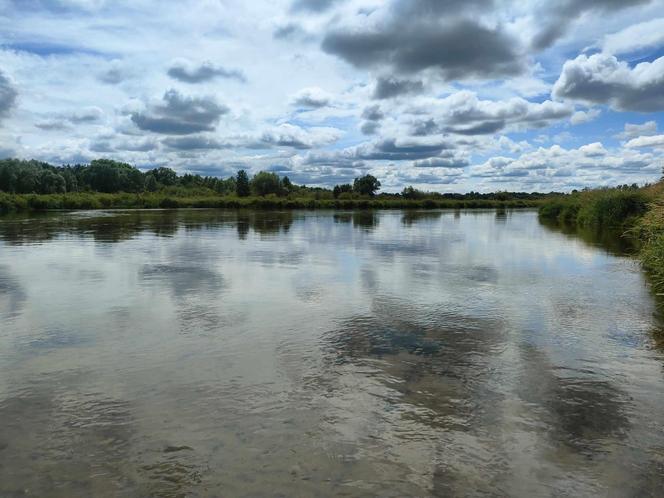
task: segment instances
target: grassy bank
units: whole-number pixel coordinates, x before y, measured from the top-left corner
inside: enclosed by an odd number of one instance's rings
[[[654,289],[659,293],[664,292],[664,182],[640,188],[629,187],[589,190],[547,199],[543,201],[539,209],[539,215],[542,220],[568,227],[587,228],[600,230],[611,229],[620,229],[625,236],[634,238],[638,245],[638,256],[650,276]]]
[[[210,195],[178,195],[166,193],[118,193],[112,194],[94,193],[46,194],[9,194],[0,192],[0,212],[41,211],[45,210],[118,209],[183,208],[245,208],[278,210],[287,209],[420,209],[455,208],[461,209],[482,208],[518,208],[539,206],[542,201],[530,200],[484,200],[425,199],[421,200],[372,198],[368,199],[331,199],[297,198],[270,196],[259,196],[245,197]]]

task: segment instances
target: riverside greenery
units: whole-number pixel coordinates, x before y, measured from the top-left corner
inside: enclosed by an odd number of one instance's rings
[[[555,223],[563,226],[596,229],[620,229],[626,237],[632,238],[637,244],[638,250],[637,254],[650,276],[653,287],[659,293],[664,292],[664,178],[658,182],[641,187],[634,185],[624,185],[613,188],[586,190],[565,195],[553,196],[543,201],[539,209],[539,215],[542,220]]]
[[[371,175],[360,176],[351,184],[336,185],[333,189],[295,185],[287,176],[281,177],[273,172],[262,171],[251,177],[243,170],[226,179],[189,174],[179,175],[172,169],[161,167],[143,172],[128,164],[101,158],[85,165],[54,166],[44,162],[7,159],[0,161],[0,212],[59,209],[160,208],[217,208],[306,209],[433,208],[513,208],[537,206],[545,198],[554,194],[515,192],[448,194],[421,191],[409,186],[400,193],[377,193],[381,186],[380,181]]]

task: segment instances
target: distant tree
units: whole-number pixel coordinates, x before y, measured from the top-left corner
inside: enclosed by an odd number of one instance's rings
[[[129,192],[141,192],[144,190],[145,176],[141,171],[134,167],[125,170],[124,174],[122,190]]]
[[[189,187],[196,186],[202,186],[204,183],[204,179],[200,175],[184,174],[179,181],[180,185]]]
[[[251,191],[249,178],[245,170],[240,170],[237,174],[235,184],[235,190],[238,197],[246,197],[250,195]]]
[[[223,195],[227,195],[236,192],[236,186],[237,182],[235,177],[230,177],[224,180],[222,179],[212,178],[210,181],[214,180],[214,184],[212,187],[216,192]]]
[[[40,172],[38,176],[36,190],[41,194],[66,193],[66,183],[63,176],[51,170],[45,169]]]
[[[154,192],[158,190],[158,183],[155,177],[152,173],[148,173],[145,178],[145,190],[149,192]]]
[[[148,172],[154,176],[158,183],[165,186],[171,186],[176,185],[178,180],[177,173],[173,170],[169,168],[163,167],[159,167]]]
[[[281,190],[281,182],[278,175],[275,173],[261,171],[254,176],[251,181],[251,189],[256,195],[263,196],[270,194],[279,194]]]
[[[411,186],[407,186],[409,187],[404,188],[401,194],[403,198],[413,200],[420,199],[424,197],[425,193],[419,190],[418,190]]]
[[[9,192],[14,193],[16,190],[17,176],[16,172],[7,160],[6,164],[0,164],[0,191]]]
[[[79,188],[78,185],[78,180],[74,172],[68,167],[64,167],[61,173],[65,181],[66,192],[77,192]]]
[[[511,195],[507,192],[503,191],[499,191],[495,192],[495,199],[497,200],[504,201],[509,200],[510,196]]]
[[[283,190],[286,195],[294,190],[294,186],[288,177],[289,176],[284,176],[282,180],[281,181],[281,185]]]
[[[37,191],[38,171],[37,169],[31,166],[25,166],[18,169],[16,177],[16,193],[33,193]]]
[[[339,198],[340,195],[344,193],[351,193],[353,190],[353,186],[349,184],[344,184],[340,185],[336,185],[333,189],[333,194],[334,198]]]
[[[143,190],[144,175],[136,168],[128,164],[106,159],[100,159],[92,161],[88,167],[82,170],[82,176],[84,181],[92,190],[102,192],[110,193],[122,191],[131,192],[138,192]]]
[[[355,179],[353,185],[353,191],[362,195],[373,196],[380,188],[381,184],[378,179],[371,175],[365,175]]]

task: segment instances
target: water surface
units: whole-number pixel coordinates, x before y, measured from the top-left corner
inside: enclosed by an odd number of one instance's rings
[[[0,497],[371,496],[663,496],[664,490],[664,355],[654,301],[636,262],[620,253],[621,244],[606,247],[540,226],[535,212],[247,212],[197,210],[67,213],[0,219]]]

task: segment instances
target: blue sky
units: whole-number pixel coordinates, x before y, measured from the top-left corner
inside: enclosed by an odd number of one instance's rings
[[[657,180],[664,165],[664,0],[576,0],[511,2],[494,0],[184,0],[177,2],[106,0],[0,0],[0,155],[74,164],[105,156],[147,168],[165,165],[180,171],[226,177],[243,168],[255,172],[265,169],[278,170],[300,184],[332,186],[369,172],[381,179],[385,191],[400,191],[406,184],[433,191],[557,190]]]

